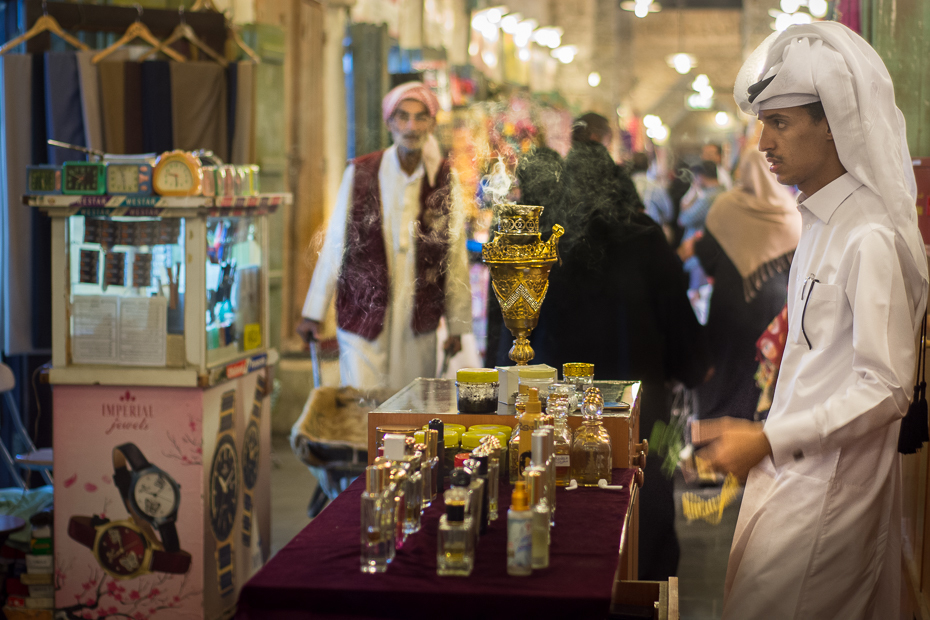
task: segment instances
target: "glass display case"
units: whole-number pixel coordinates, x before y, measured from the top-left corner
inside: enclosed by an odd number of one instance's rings
[[[291,200],[290,194],[263,194],[255,196],[205,197],[161,197],[38,195],[25,197],[26,204],[41,209],[52,218],[53,308],[53,367],[49,374],[51,383],[208,386],[268,364],[268,324],[267,229],[265,215]]]

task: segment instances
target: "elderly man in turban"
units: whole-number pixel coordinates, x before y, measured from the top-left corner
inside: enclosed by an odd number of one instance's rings
[[[779,183],[798,186],[802,233],[790,270],[788,294],[789,333],[770,415],[762,430],[748,421],[731,427],[705,451],[717,468],[748,478],[729,558],[723,613],[724,619],[882,619],[899,617],[901,566],[901,470],[897,450],[901,417],[907,411],[916,360],[915,340],[927,303],[927,256],[915,222],[916,183],[906,147],[903,114],[895,107],[892,80],[878,55],[863,39],[839,23],[823,22],[791,27],[767,40],[748,60],[736,82],[735,96],[744,112],[757,114],[764,125],[759,145]]]
[[[335,296],[341,383],[363,389],[382,388],[399,389],[417,377],[433,377],[437,372],[437,328],[444,315],[450,336],[443,345],[449,356],[461,349],[460,335],[471,330],[471,305],[462,211],[452,198],[449,163],[440,156],[438,144],[432,135],[439,104],[434,94],[421,82],[409,82],[392,89],[382,101],[382,113],[395,143],[389,148],[356,158],[346,169],[307,296],[297,332],[306,339],[315,338],[330,301]]]

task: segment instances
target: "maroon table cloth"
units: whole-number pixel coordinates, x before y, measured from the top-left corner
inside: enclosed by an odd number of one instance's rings
[[[501,513],[478,542],[473,573],[468,577],[439,577],[436,573],[436,536],[443,503],[439,500],[424,512],[421,530],[410,536],[385,573],[372,575],[360,573],[360,517],[359,498],[365,484],[360,477],[246,583],[240,593],[236,618],[242,620],[275,620],[361,618],[468,618],[472,620],[490,618],[607,618],[612,587],[619,559],[619,546],[630,499],[633,469],[614,469],[613,484],[624,484],[624,490],[585,489],[557,490],[556,524],[552,531],[549,567],[526,577],[511,577],[506,574],[506,511],[510,504],[511,486],[501,485]]]

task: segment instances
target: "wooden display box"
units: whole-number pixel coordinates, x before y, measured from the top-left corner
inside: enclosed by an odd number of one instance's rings
[[[372,464],[377,456],[377,428],[384,425],[408,425],[422,427],[431,419],[438,418],[445,423],[461,424],[467,427],[478,424],[499,424],[513,427],[517,423],[513,414],[456,414],[454,381],[443,379],[420,379],[413,382],[368,415],[368,463]],[[640,466],[635,445],[639,440],[639,416],[641,401],[641,383],[636,382],[629,385],[623,392],[623,400],[632,406],[619,415],[603,417],[603,423],[611,438],[612,450],[612,468],[626,468]],[[582,424],[583,418],[579,415],[571,415],[568,420],[573,431]]]
[[[610,617],[619,620],[679,620],[678,577],[670,577],[668,581],[619,581],[615,582],[612,594]]]

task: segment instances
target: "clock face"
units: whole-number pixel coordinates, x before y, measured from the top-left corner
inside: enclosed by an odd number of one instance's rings
[[[71,165],[65,167],[64,189],[70,192],[78,192],[91,194],[96,193],[100,190],[99,181],[99,167],[92,165]]]
[[[109,164],[107,168],[107,194],[132,194],[140,192],[140,173],[139,166],[135,164],[129,165],[125,165]]]
[[[195,182],[194,176],[188,165],[183,160],[170,160],[157,169],[155,181],[160,191],[183,192],[190,191],[194,188]]]
[[[226,540],[232,532],[237,510],[238,500],[239,471],[237,453],[233,439],[227,434],[221,438],[214,454],[210,479],[210,504],[211,526],[218,541]]]
[[[101,536],[97,545],[97,556],[102,567],[113,576],[119,578],[126,578],[132,576],[143,568],[144,558],[147,545],[143,537],[137,532],[127,527],[120,525],[114,525],[107,528]]]
[[[60,185],[61,181],[60,170],[44,168],[29,169],[27,182],[28,192],[32,193],[43,192],[51,192],[60,191]]]
[[[156,519],[162,519],[167,517],[175,511],[178,503],[178,498],[174,486],[165,472],[151,471],[142,475],[136,480],[133,490],[133,496],[136,504],[144,515]]]
[[[257,423],[253,420],[249,424],[246,430],[243,448],[243,483],[247,489],[252,489],[255,485],[257,481],[260,448],[259,443],[259,431]]]

